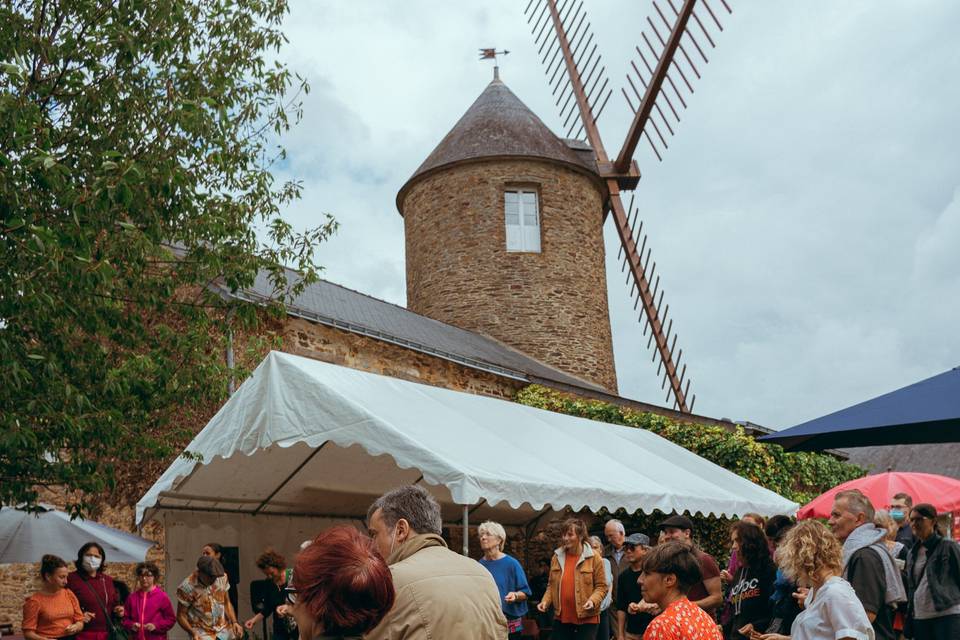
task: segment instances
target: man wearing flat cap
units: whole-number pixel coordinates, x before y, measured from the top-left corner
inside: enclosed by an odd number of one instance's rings
[[[217,580],[225,574],[225,570],[216,558],[209,556],[201,556],[198,560],[195,571],[185,578],[177,590],[177,621],[193,640],[235,640],[242,637],[243,631],[236,619],[228,620],[228,593],[229,585],[226,580]]]
[[[703,581],[695,585],[688,592],[687,596],[690,601],[715,617],[717,610],[723,602],[722,590],[719,566],[713,557],[699,549],[694,543],[692,534],[694,526],[692,520],[685,515],[675,514],[662,521],[658,527],[666,540],[674,540],[686,544],[692,548],[698,559],[703,577]]]

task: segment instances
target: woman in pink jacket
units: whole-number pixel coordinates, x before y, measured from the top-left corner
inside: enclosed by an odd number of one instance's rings
[[[137,589],[128,596],[124,609],[123,625],[131,634],[131,640],[166,640],[167,632],[176,624],[176,618],[169,598],[165,592],[156,585],[159,575],[159,568],[153,562],[139,563],[136,568]]]

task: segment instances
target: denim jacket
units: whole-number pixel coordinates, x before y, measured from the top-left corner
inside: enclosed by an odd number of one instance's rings
[[[906,566],[908,582],[909,603],[912,607],[915,592],[919,585],[920,580],[915,577],[914,569],[920,544],[926,548],[927,558],[924,573],[927,578],[933,602],[938,612],[960,603],[960,546],[954,541],[946,539],[934,533],[924,542],[917,542],[909,553]]]

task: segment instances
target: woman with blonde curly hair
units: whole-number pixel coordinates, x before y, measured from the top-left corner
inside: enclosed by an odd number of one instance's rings
[[[875,634],[864,608],[850,584],[842,578],[842,547],[837,538],[820,521],[804,520],[794,526],[777,549],[776,559],[784,573],[802,586],[809,588],[804,608],[793,622],[790,635],[751,633],[752,640],[874,640]]]

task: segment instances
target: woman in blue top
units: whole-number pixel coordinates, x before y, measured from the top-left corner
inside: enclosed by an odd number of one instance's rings
[[[496,522],[486,521],[478,527],[480,545],[484,555],[479,561],[492,575],[497,585],[502,602],[502,610],[508,622],[509,640],[520,640],[522,629],[522,619],[528,610],[526,601],[532,594],[524,571],[518,560],[502,552],[507,538],[504,528]]]

